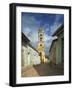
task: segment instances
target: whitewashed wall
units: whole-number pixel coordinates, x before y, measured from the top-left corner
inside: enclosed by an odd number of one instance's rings
[[[38,64],[40,64],[40,57],[37,51],[34,50],[34,49],[27,45],[27,48],[26,46],[22,46],[22,56],[21,54],[22,58],[22,67],[30,66]]]
[[[40,57],[37,51],[34,50],[34,49],[29,46],[28,45],[28,49],[30,53],[30,61],[32,65],[40,64]]]

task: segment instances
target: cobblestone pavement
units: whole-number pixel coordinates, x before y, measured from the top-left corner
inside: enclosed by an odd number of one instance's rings
[[[64,74],[64,70],[62,66],[59,65],[59,66],[49,64],[45,63],[46,64],[41,64],[33,66],[25,67],[27,68],[22,68],[21,76],[24,77],[33,77],[38,76],[36,77],[41,76],[50,76],[63,75]]]

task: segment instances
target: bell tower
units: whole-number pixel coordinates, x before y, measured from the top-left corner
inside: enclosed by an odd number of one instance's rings
[[[42,63],[46,62],[45,61],[45,50],[44,37],[44,31],[41,27],[38,31],[38,50],[41,62]]]

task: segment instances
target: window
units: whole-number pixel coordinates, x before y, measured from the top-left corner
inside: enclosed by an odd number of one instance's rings
[[[39,45],[42,46],[42,44]]]
[[[42,40],[42,38],[39,39]]]
[[[39,35],[42,36],[42,34]]]

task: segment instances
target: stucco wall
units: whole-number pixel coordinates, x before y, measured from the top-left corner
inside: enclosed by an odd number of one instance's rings
[[[58,39],[56,45],[56,58],[57,56],[56,60],[56,64],[58,64],[62,63],[62,38],[64,38],[63,33],[61,33],[58,37]]]
[[[51,50],[49,56],[50,61],[55,64],[56,64],[56,41],[55,41]]]
[[[51,49],[49,53],[49,57],[51,62],[55,64],[59,64],[63,63],[62,60],[64,57],[62,55],[62,39],[64,39],[64,32],[62,32],[56,37],[58,37],[56,41],[54,41]]]
[[[40,58],[38,52],[34,50],[34,49],[27,45],[22,45],[21,56],[21,58],[22,62],[21,60],[22,67],[30,66],[38,64],[40,64]]]

